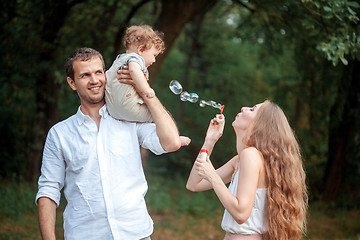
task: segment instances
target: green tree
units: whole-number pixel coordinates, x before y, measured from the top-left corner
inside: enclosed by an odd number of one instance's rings
[[[253,104],[268,98],[280,104],[288,115],[303,147],[311,187],[319,192],[326,185],[324,195],[330,201],[338,195],[342,183],[357,181],[360,137],[359,132],[359,99],[358,72],[359,36],[358,18],[359,6],[357,1],[323,0],[252,1],[232,0],[193,1],[139,0],[69,0],[65,1],[45,0],[31,0],[27,1],[1,1],[0,30],[0,61],[6,67],[1,70],[0,129],[3,134],[0,151],[1,176],[8,176],[27,172],[29,177],[37,177],[43,144],[47,131],[54,123],[71,115],[79,104],[78,98],[66,84],[63,65],[67,55],[77,47],[90,46],[103,53],[107,66],[111,63],[116,55],[123,50],[121,40],[127,25],[146,23],[164,32],[167,50],[150,69],[152,82],[160,99],[176,118],[182,134],[194,138],[191,146],[160,158],[165,170],[180,169],[187,173],[205,135],[207,121],[218,111],[209,107],[199,108],[197,104],[184,103],[170,92],[167,85],[173,79],[179,80],[187,91],[199,93],[201,99],[212,100],[225,104],[225,114],[229,120],[224,133],[231,140],[220,140],[213,155],[214,165],[219,165],[235,154],[231,117],[239,111],[240,106]]]
[[[99,49],[104,52],[105,59],[112,60],[106,56],[115,56],[121,45],[120,38],[126,26],[133,22],[138,23],[155,21],[157,16],[157,29],[165,33],[168,52],[184,26],[190,21],[211,2],[205,1],[140,1],[134,4],[130,1],[72,0],[74,1],[32,0],[25,3],[19,1],[10,3],[3,3],[3,11],[1,17],[2,29],[6,33],[1,36],[1,42],[3,61],[6,67],[6,74],[1,77],[5,86],[3,90],[7,92],[12,88],[13,83],[19,83],[18,87],[25,90],[21,79],[28,79],[29,83],[28,89],[32,91],[31,96],[23,100],[30,106],[20,114],[29,119],[24,123],[30,131],[26,134],[28,139],[33,138],[29,143],[25,143],[26,149],[22,151],[22,157],[28,155],[27,174],[29,178],[38,176],[40,159],[46,133],[52,125],[58,121],[58,109],[59,93],[65,94],[69,91],[58,91],[62,87],[66,86],[61,79],[65,76],[57,70],[62,65],[67,53],[78,47],[86,45]],[[7,127],[12,123],[6,122],[4,117],[3,127],[9,135],[15,135],[15,142],[21,141],[16,132]],[[12,147],[11,151],[4,149],[4,163],[10,161],[13,155],[17,154],[16,149]],[[153,8],[161,7],[160,12],[147,19],[145,17],[153,15],[147,11],[148,4],[152,4]],[[154,77],[162,62],[161,58],[153,68]],[[141,17],[135,13],[145,8],[145,14]],[[6,79],[12,79],[10,84],[6,86]],[[9,99],[4,96],[5,108]],[[13,58],[6,60],[6,56],[16,56]],[[16,146],[16,144],[8,143],[6,146]],[[15,99],[12,95],[11,102]],[[6,108],[2,113],[6,114]],[[167,14],[172,11],[172,15]],[[13,113],[15,118],[17,113]],[[162,56],[166,57],[166,53]]]
[[[257,37],[262,37],[271,49],[281,49],[294,45],[297,68],[301,78],[294,87],[298,89],[291,101],[295,110],[293,121],[295,128],[299,133],[306,151],[306,156],[310,161],[321,162],[326,157],[326,170],[321,174],[325,177],[318,187],[325,186],[324,195],[325,200],[334,200],[340,189],[346,167],[353,162],[357,162],[358,146],[359,128],[359,95],[358,76],[354,67],[357,66],[359,54],[360,41],[358,24],[359,3],[354,1],[321,1],[303,0],[302,2],[296,1],[281,1],[271,2],[265,1],[249,2],[245,5],[251,12],[245,24],[250,22],[258,32]],[[334,67],[329,66],[328,60]],[[239,32],[244,33],[242,28]]]

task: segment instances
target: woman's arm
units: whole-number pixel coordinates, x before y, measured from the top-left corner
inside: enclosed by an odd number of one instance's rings
[[[199,172],[201,167],[200,167],[203,161],[197,158],[190,173],[186,186],[188,190],[196,192],[208,190],[213,188],[213,186],[210,181],[204,178]],[[218,176],[224,185],[230,182],[232,174],[233,174],[237,163],[238,163],[238,156],[236,155],[221,167],[215,170],[211,163],[211,162],[208,158],[207,160],[211,166],[212,167],[212,171]]]
[[[198,159],[199,155],[194,163],[194,164],[189,176],[186,186],[187,189],[191,191],[203,191],[211,189],[212,187],[209,181],[203,179],[203,177],[198,174],[198,169],[197,162],[201,162],[204,160]],[[225,122],[221,123],[217,123],[216,121],[211,121],[208,128],[205,139],[202,149],[207,149],[209,156],[210,156],[214,146],[218,139],[222,136]],[[237,161],[237,157],[234,157],[220,168],[216,170],[217,173],[225,183],[228,183],[234,170],[235,162]]]
[[[256,191],[258,184],[260,173],[263,163],[261,156],[255,148],[246,148],[240,154],[240,160],[238,185],[236,197],[230,192],[218,174],[214,174],[210,161],[205,162],[200,164],[199,169],[199,174],[210,182],[216,194],[224,207],[231,215],[237,223],[241,224],[245,222],[250,216],[255,199]]]

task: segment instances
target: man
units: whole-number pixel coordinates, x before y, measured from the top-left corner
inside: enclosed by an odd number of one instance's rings
[[[147,190],[147,184],[142,167],[139,146],[146,148],[157,154],[179,150],[181,146],[177,127],[172,118],[156,97],[144,99],[152,115],[155,124],[120,121],[113,118],[108,114],[104,100],[105,78],[103,57],[94,49],[82,48],[74,51],[69,57],[66,62],[67,81],[70,87],[78,93],[81,104],[76,114],[52,127],[48,134],[44,149],[41,173],[36,201],[38,205],[39,221],[42,239],[55,239],[56,208],[59,204],[61,194],[60,190],[64,187],[64,193],[68,203],[64,212],[64,231],[65,239],[119,239],[130,240],[149,239],[153,229],[153,222],[147,211],[144,197]]]

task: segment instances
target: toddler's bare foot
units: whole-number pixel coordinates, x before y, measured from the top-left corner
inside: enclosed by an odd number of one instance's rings
[[[188,146],[190,144],[191,140],[191,139],[185,136],[180,136],[181,146]]]

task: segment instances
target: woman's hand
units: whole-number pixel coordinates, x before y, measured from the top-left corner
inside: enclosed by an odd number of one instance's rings
[[[213,144],[217,142],[220,137],[222,136],[225,123],[225,118],[223,114],[223,121],[219,123],[220,122],[216,121],[216,117],[215,117],[211,120],[206,134],[205,141],[205,142],[209,142]]]
[[[213,180],[217,178],[215,177],[219,177],[209,158],[208,156],[206,160],[203,160],[199,158],[195,161],[195,168],[199,176],[203,178],[211,183],[212,181]]]

